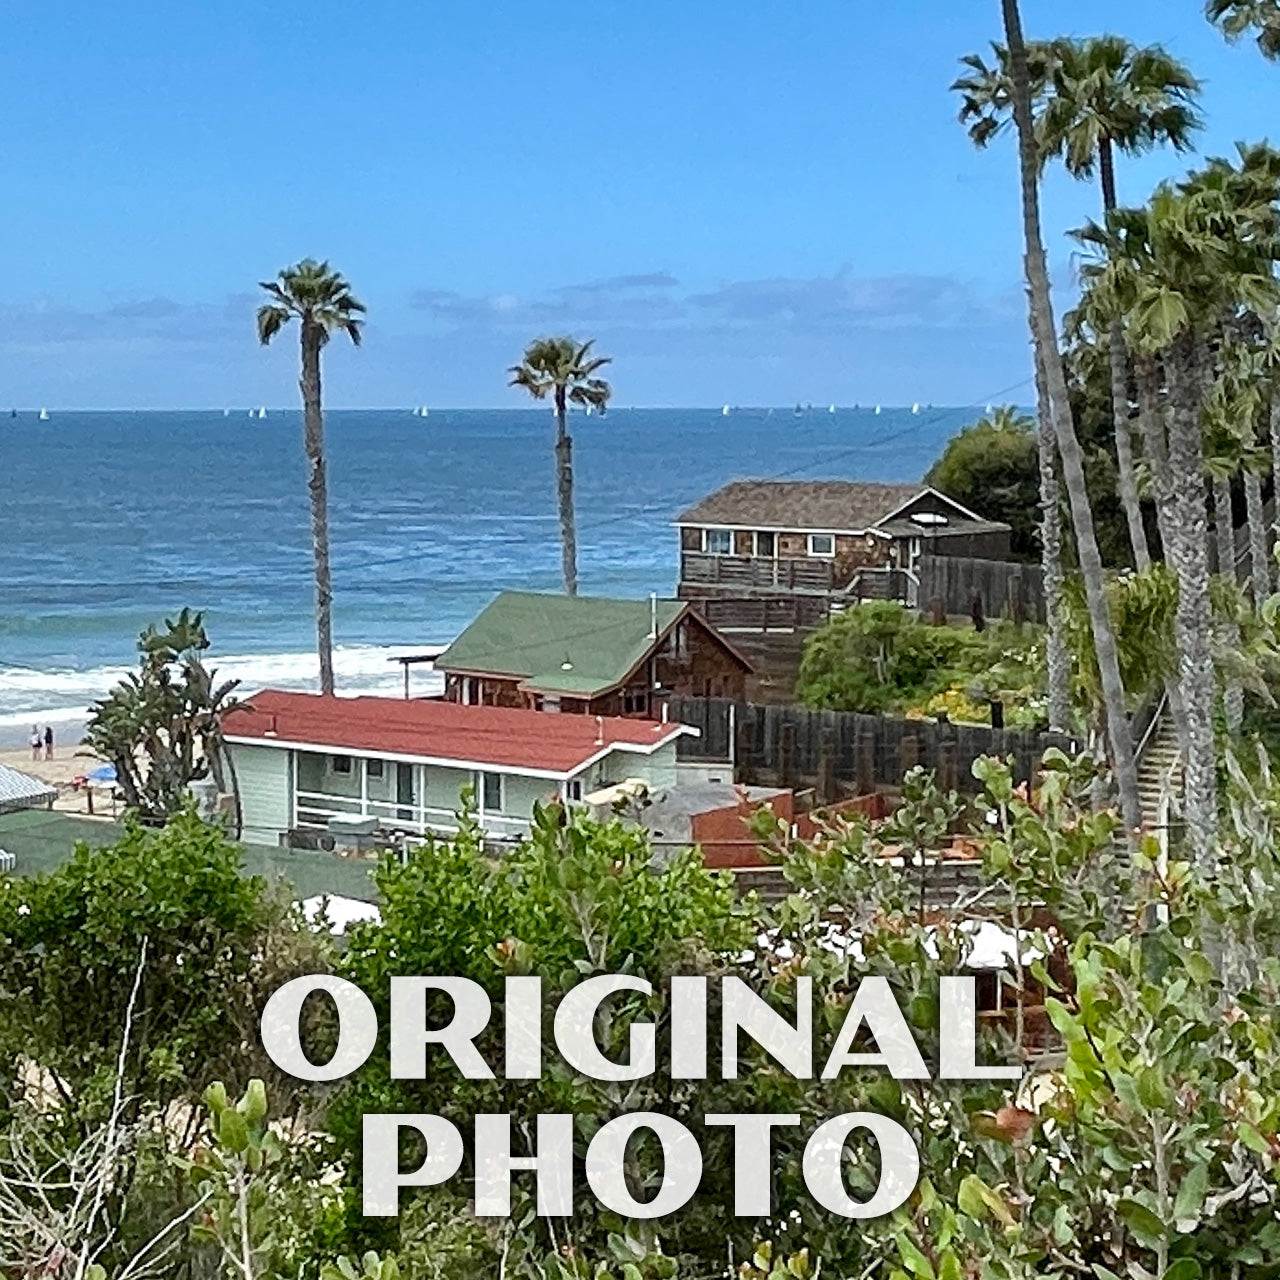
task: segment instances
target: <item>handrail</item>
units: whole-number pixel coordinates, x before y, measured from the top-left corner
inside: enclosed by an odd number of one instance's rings
[[[1166,689],[1156,701],[1155,708],[1134,750],[1134,756],[1135,764],[1140,763],[1161,720],[1165,711],[1168,700],[1168,694]]]

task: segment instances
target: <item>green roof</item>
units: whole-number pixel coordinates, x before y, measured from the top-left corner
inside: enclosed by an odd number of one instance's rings
[[[68,859],[79,841],[98,848],[112,844],[123,834],[120,824],[48,810],[28,810],[0,815],[0,847],[16,856],[15,874],[34,875],[52,873]],[[347,858],[324,852],[295,851],[269,845],[241,844],[245,874],[286,880],[299,901],[322,895],[336,895],[373,903],[379,899],[371,874],[376,864],[372,860]]]
[[[625,600],[509,591],[499,594],[434,663],[438,671],[501,676],[521,680],[530,691],[580,697],[596,696],[622,684],[653,646],[653,603],[648,600]],[[688,607],[683,601],[657,600],[656,607],[657,634],[663,634]]]

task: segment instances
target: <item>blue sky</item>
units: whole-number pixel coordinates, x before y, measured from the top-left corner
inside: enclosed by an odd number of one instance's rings
[[[188,407],[294,402],[294,343],[263,353],[253,341],[254,283],[304,255],[329,256],[371,309],[366,346],[328,356],[326,395],[333,405],[484,406],[517,403],[502,374],[532,335],[563,330],[599,336],[621,404],[985,402],[1028,376],[1014,155],[1009,140],[976,154],[954,120],[956,58],[998,35],[999,0],[734,0],[597,0],[360,0],[7,3],[0,55],[0,158],[7,229],[0,301],[0,398],[23,407]],[[1280,132],[1280,72],[1246,43],[1231,49],[1203,19],[1198,0],[1023,0],[1030,36],[1115,30],[1138,42],[1162,42],[1205,80],[1205,152]],[[1056,279],[1069,287],[1072,254],[1061,232],[1095,213],[1096,191],[1054,176],[1044,192]],[[1121,166],[1121,197],[1136,199],[1183,162],[1161,155]]]

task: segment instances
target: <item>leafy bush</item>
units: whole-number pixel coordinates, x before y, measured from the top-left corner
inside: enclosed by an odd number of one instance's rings
[[[1038,629],[997,623],[980,633],[968,628],[936,627],[920,621],[913,612],[893,602],[867,602],[832,616],[806,643],[796,690],[803,704],[821,709],[876,713],[915,713],[962,712],[957,718],[988,720],[987,701],[998,698],[1011,705],[1006,723],[1032,725],[1039,719],[1043,672]]]

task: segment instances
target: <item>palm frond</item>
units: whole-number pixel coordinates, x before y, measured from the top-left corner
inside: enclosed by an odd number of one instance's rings
[[[260,343],[264,345],[268,344],[272,339],[288,322],[291,317],[289,309],[283,306],[274,304],[261,306],[257,313],[257,330]]]

